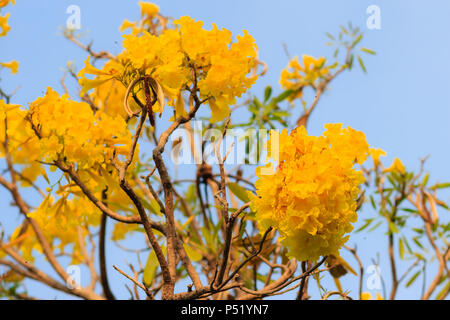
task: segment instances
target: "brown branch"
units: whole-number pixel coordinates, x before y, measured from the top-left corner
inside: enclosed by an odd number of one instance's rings
[[[106,234],[107,215],[104,213],[102,213],[100,225],[99,240],[99,253],[100,275],[100,280],[103,290],[105,297],[109,300],[115,300],[115,297],[110,288],[107,275],[106,260],[106,250],[105,246]],[[106,189],[103,192],[103,200],[106,200]]]
[[[106,51],[101,51],[97,53],[91,50],[92,43],[88,45],[85,45],[71,35],[70,34],[66,34],[66,38],[87,52],[96,59],[102,59],[100,58],[111,59],[115,59],[115,57],[110,53]]]
[[[146,213],[142,203],[138,196],[130,186],[125,177],[126,171],[133,159],[138,140],[145,122],[147,110],[142,110],[141,118],[133,138],[132,145],[128,157],[122,166],[120,166],[114,161],[115,166],[119,172],[119,184],[122,189],[132,201],[138,211],[148,239],[152,246],[161,268],[165,285],[163,288],[163,298],[169,298],[171,295],[170,291],[173,290],[173,280],[169,268],[168,263],[165,258],[161,248],[153,232],[152,224]]]
[[[268,235],[272,229],[272,227],[269,227],[265,232],[261,240],[260,245],[257,251],[256,251],[243,261],[232,273],[226,280],[222,282],[218,282],[219,286],[219,290],[221,288],[233,279],[236,274],[252,259],[260,254],[263,248],[264,243]]]
[[[128,275],[123,271],[114,265],[113,264],[113,268],[124,276],[128,279],[132,281],[133,283],[144,291],[151,300],[154,300],[154,297],[151,291],[150,291],[142,284]]]
[[[363,283],[364,269],[362,262],[359,256],[356,251],[356,245],[355,248],[351,248],[345,245],[344,244],[344,248],[351,252],[354,257],[356,260],[360,268],[359,283],[359,288],[358,292],[359,294],[359,298],[361,301]]]
[[[78,243],[80,248],[81,254],[82,254],[89,269],[90,273],[91,280],[90,284],[87,288],[92,291],[95,290],[95,286],[97,282],[98,278],[98,277],[94,264],[93,260],[89,255],[86,249],[86,248],[83,235],[83,231],[81,227],[77,226],[78,239]]]
[[[327,300],[330,296],[337,295],[341,296],[343,298],[349,300],[354,300],[346,294],[339,291],[331,291],[329,292],[323,296],[321,300]]]
[[[426,206],[425,200],[425,196],[422,194],[422,207],[424,212],[427,219],[424,219],[425,229],[427,237],[430,243],[434,250],[439,263],[438,272],[430,285],[422,297],[422,300],[428,300],[436,288],[438,286],[446,268],[446,261],[445,256],[439,249],[435,242],[434,238],[432,234],[431,221],[431,215]]]

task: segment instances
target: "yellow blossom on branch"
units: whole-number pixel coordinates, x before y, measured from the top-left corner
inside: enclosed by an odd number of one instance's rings
[[[359,185],[365,181],[362,172],[354,168],[355,163],[362,164],[368,155],[369,147],[363,133],[350,128],[342,128],[342,124],[327,124],[322,137],[308,136],[305,127],[298,127],[289,134],[286,130],[282,131],[279,138],[279,163],[273,175],[262,175],[259,167],[257,171],[258,179],[255,184],[257,196],[253,198],[252,205],[260,230],[264,230],[271,226],[277,229],[280,233],[283,244],[288,248],[288,255],[299,260],[316,260],[323,256],[331,254],[338,255],[338,251],[348,238],[348,234],[353,228],[352,223],[357,222],[356,200],[360,193]],[[270,156],[276,161],[275,154]]]
[[[257,48],[252,37],[245,30],[243,36],[237,36],[237,41],[233,43],[231,32],[225,29],[219,30],[215,24],[211,30],[204,30],[202,21],[196,21],[186,16],[172,22],[177,29],[167,29],[159,36],[144,32],[139,36],[135,34],[125,35],[123,43],[124,51],[117,56],[117,65],[121,65],[108,70],[94,68],[87,59],[84,67],[79,73],[83,94],[113,78],[121,81],[126,88],[135,81],[148,76],[161,87],[168,104],[175,108],[177,116],[181,116],[185,113],[182,93],[191,87],[200,93],[200,99],[207,99],[212,111],[212,121],[218,121],[224,119],[229,113],[229,106],[236,102],[236,97],[240,97],[244,93],[253,85],[256,80],[257,76],[250,73],[255,64]],[[97,75],[95,79],[86,79],[85,74]],[[154,111],[161,112],[163,107],[156,106]],[[142,85],[137,85],[137,90],[142,92]]]
[[[280,83],[283,88],[287,90],[293,90],[297,92],[290,96],[288,100],[292,100],[303,97],[302,96],[304,86],[314,85],[317,80],[328,76],[330,72],[330,69],[335,66],[325,66],[327,60],[323,57],[317,58],[307,55],[302,56],[303,67],[298,60],[298,55],[291,60],[286,68],[282,70],[280,78]]]
[[[16,74],[18,71],[19,66],[19,62],[15,60],[12,61],[3,63],[1,62],[0,61],[0,66],[2,66],[6,68],[10,69],[11,73],[12,74]]]
[[[5,157],[4,143],[6,138],[5,133],[8,138],[8,150],[13,162],[20,167],[22,177],[29,181],[34,181],[41,174],[41,165],[36,161],[40,159],[40,150],[38,140],[35,136],[31,128],[26,120],[27,111],[19,105],[7,104],[2,100],[0,100],[0,157]],[[7,130],[5,131],[5,126],[7,123]],[[28,182],[24,184],[28,186]]]
[[[146,16],[150,18],[155,16],[159,11],[159,7],[153,3],[141,1],[140,0],[139,5],[141,9],[141,14],[142,16]]]
[[[123,70],[122,66],[118,63],[114,63],[114,60],[110,60],[110,62],[106,64],[103,69],[98,69],[91,65],[90,61],[90,57],[89,55],[85,62],[85,67],[79,71],[80,72],[76,75],[80,78],[79,82],[82,87],[80,95],[84,96],[90,89],[95,88],[108,81],[115,78],[120,78]],[[94,79],[89,79],[84,76],[87,74],[94,75],[98,76]]]
[[[380,161],[380,156],[386,156],[386,152],[384,150],[375,148],[370,148],[369,152],[373,160],[374,164],[375,168],[376,167],[379,165]]]
[[[30,104],[30,119],[34,127],[39,130],[41,151],[44,161],[51,162],[63,159],[68,162],[77,163],[80,168],[90,167],[98,164],[109,163],[114,152],[118,154],[125,154],[128,150],[128,145],[131,141],[131,134],[128,130],[124,118],[119,115],[112,117],[100,111],[94,114],[88,103],[71,101],[67,95],[60,96],[49,87],[45,96],[37,99]]]
[[[405,172],[405,167],[402,162],[399,158],[394,158],[392,165],[388,168],[385,169],[384,172],[394,172],[402,174],[406,173]]]

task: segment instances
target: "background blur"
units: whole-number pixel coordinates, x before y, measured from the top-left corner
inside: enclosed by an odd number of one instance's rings
[[[431,182],[450,182],[449,158],[450,154],[450,43],[448,35],[450,28],[450,2],[402,0],[392,1],[361,0],[345,1],[323,0],[318,1],[288,0],[271,1],[265,0],[237,0],[219,1],[197,0],[154,0],[162,14],[176,18],[185,15],[204,21],[208,29],[213,22],[230,30],[235,35],[247,30],[256,40],[260,58],[268,64],[270,70],[250,90],[261,98],[265,85],[272,85],[275,93],[281,91],[278,81],[281,69],[287,65],[288,59],[283,48],[284,42],[292,56],[306,54],[331,58],[334,50],[326,45],[326,32],[337,34],[340,26],[351,22],[362,29],[365,35],[361,45],[377,51],[375,56],[365,55],[364,60],[368,74],[363,73],[356,62],[353,70],[340,75],[325,94],[310,119],[308,131],[315,135],[322,134],[324,123],[339,122],[364,132],[370,145],[384,149],[388,154],[384,162],[389,165],[394,157],[399,157],[409,170],[418,170],[420,158],[430,155],[426,166]],[[16,6],[5,7],[1,13],[10,12],[9,23],[11,30],[7,37],[0,39],[0,61],[19,60],[19,73],[11,77],[7,71],[1,74],[1,86],[7,92],[19,89],[11,102],[26,105],[44,93],[48,85],[63,94],[60,81],[68,61],[74,61],[78,71],[88,54],[64,38],[61,30],[70,14],[65,13],[68,6],[74,4],[80,6],[82,30],[87,33],[80,41],[86,44],[93,40],[93,51],[107,50],[113,53],[120,53],[122,40],[119,27],[124,19],[137,20],[140,15],[138,1],[95,1],[57,0],[25,1],[17,0]],[[353,235],[348,243],[352,247],[356,244],[366,269],[375,261],[379,261],[387,293],[390,289],[390,271],[387,254],[387,240],[381,228],[373,232]],[[2,189],[0,193],[1,220],[10,233],[19,220],[17,209],[9,206],[11,196]],[[32,281],[26,281],[29,295],[47,298],[70,298]],[[110,267],[109,276],[113,291],[119,298],[129,298],[124,285],[128,281]],[[366,10],[369,5],[378,5],[381,10],[381,30],[369,30],[366,26],[367,15]],[[109,244],[108,265],[124,265],[124,259],[133,260],[122,255],[113,244]],[[415,299],[420,297],[421,281],[417,282],[407,290],[402,287],[396,298]],[[358,287],[358,277],[347,275],[341,279],[344,289],[350,289],[356,297]],[[138,247],[143,244],[142,237],[125,241],[127,245]],[[374,214],[367,205],[360,216],[364,218]],[[334,283],[326,280],[322,285],[334,291]],[[356,270],[357,265],[351,256],[343,255]],[[374,293],[383,290],[368,290],[365,276],[363,291]],[[68,78],[66,83],[72,90],[76,87],[74,81]],[[311,295],[315,293],[315,282],[311,281]],[[400,263],[398,273],[403,274],[405,267]],[[448,191],[443,200],[448,202],[450,195]],[[83,284],[89,282],[87,272]],[[292,293],[280,298],[292,298]]]

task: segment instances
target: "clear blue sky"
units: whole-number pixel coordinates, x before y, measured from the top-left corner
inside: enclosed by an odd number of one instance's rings
[[[331,58],[332,50],[324,45],[327,40],[324,32],[337,33],[340,24],[350,21],[364,31],[363,45],[376,51],[378,55],[366,57],[365,62],[368,73],[364,74],[359,68],[342,74],[334,81],[311,118],[309,128],[312,134],[321,134],[324,123],[339,122],[365,132],[369,143],[388,152],[388,162],[394,157],[400,157],[408,168],[418,169],[418,158],[431,155],[426,165],[432,180],[450,181],[449,161],[450,121],[450,45],[448,34],[450,27],[450,1],[419,1],[411,0],[383,1],[349,0],[345,1],[325,0],[308,1],[298,0],[267,1],[263,0],[193,1],[172,0],[162,1],[154,0],[164,14],[174,17],[185,15],[201,20],[209,27],[213,22],[238,34],[245,28],[255,38],[261,59],[270,65],[268,73],[251,90],[260,96],[265,86],[270,84],[278,91],[279,71],[287,65],[287,59],[281,43],[286,43],[291,55],[309,54]],[[105,49],[117,54],[121,49],[121,35],[118,28],[124,19],[135,20],[140,16],[137,1],[92,1],[60,0],[24,1],[18,0],[16,6],[8,6],[3,12],[11,12],[9,23],[12,29],[6,38],[0,38],[0,61],[18,60],[20,64],[19,75],[11,76],[2,73],[1,87],[9,92],[20,86],[13,102],[25,105],[44,93],[48,85],[62,93],[60,82],[66,62],[74,60],[79,70],[86,57],[86,53],[62,37],[60,30],[67,18],[66,9],[71,4],[80,5],[82,29],[89,33],[81,40],[86,43],[94,39],[93,50]],[[350,245],[357,241],[366,264],[370,264],[370,258],[375,258],[378,251],[385,251],[379,244],[379,238],[375,233],[367,238],[351,238]],[[366,8],[373,3],[381,8],[381,30],[367,30],[366,25]],[[0,191],[3,214],[16,215],[16,209],[8,207],[9,197],[4,191]],[[55,293],[29,282],[28,287],[30,293],[43,293],[48,297],[53,297]],[[400,293],[399,297],[417,298],[420,293],[414,290]],[[389,285],[390,269],[382,260],[382,273]],[[123,283],[122,279],[110,270],[112,281]],[[125,294],[123,286],[114,284],[113,288]],[[123,259],[115,255],[113,263],[123,263]],[[356,279],[347,276],[349,283],[356,283]]]

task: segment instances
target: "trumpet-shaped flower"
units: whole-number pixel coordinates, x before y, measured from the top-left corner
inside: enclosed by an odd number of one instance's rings
[[[6,68],[10,69],[11,73],[12,74],[16,74],[18,72],[19,66],[19,62],[15,60],[5,63],[1,63],[0,61],[0,66],[2,66]]]
[[[329,70],[335,66],[325,66],[327,60],[323,57],[317,58],[307,55],[302,56],[303,67],[298,60],[298,55],[291,60],[286,68],[282,70],[280,78],[280,83],[283,89],[297,91],[289,97],[290,101],[302,97],[303,87],[310,85],[314,85],[318,79],[327,77],[331,71]]]

